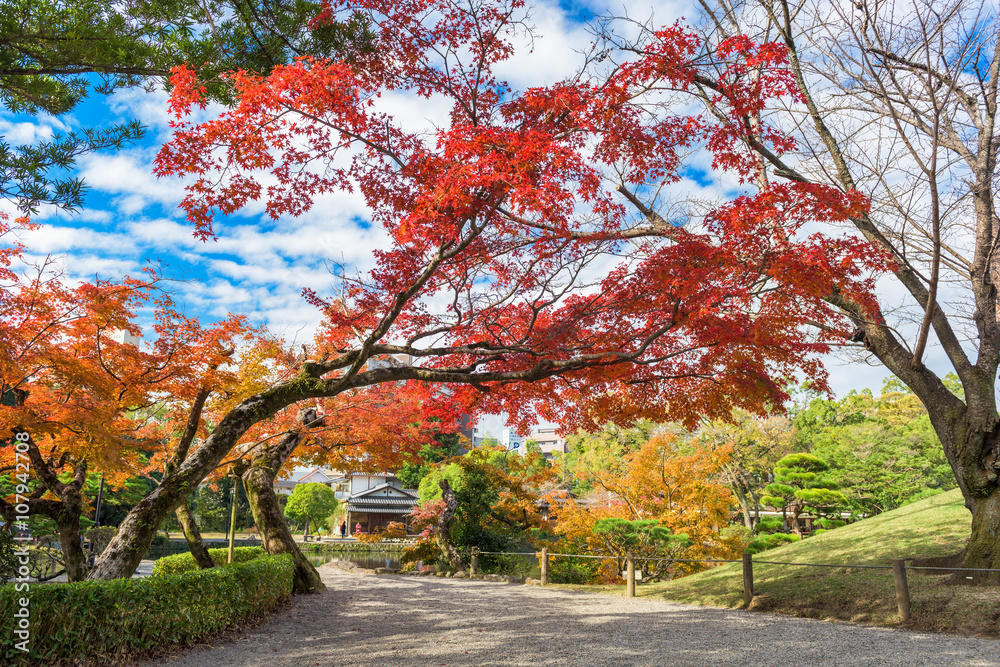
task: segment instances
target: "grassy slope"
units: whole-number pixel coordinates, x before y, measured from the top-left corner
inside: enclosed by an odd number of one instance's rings
[[[817,536],[756,555],[754,561],[773,561],[888,565],[892,558],[932,557],[955,553],[964,547],[970,528],[970,516],[956,490]],[[755,596],[751,609],[816,618],[834,619],[881,625],[900,625],[895,605],[893,580],[890,570],[780,566],[754,562]],[[912,613],[908,628],[1000,637],[1000,590],[989,588],[945,585],[943,576],[923,575],[908,569]],[[733,608],[742,606],[742,569],[737,562],[669,582],[637,586],[637,595],[658,597],[676,601]],[[617,594],[624,587],[613,587]]]

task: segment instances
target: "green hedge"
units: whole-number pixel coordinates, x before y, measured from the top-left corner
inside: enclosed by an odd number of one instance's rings
[[[178,554],[163,557],[156,560],[152,572],[152,576],[170,575],[199,570],[196,562],[190,552],[185,552]],[[234,547],[234,564],[253,560],[266,554],[264,547]],[[210,556],[216,564],[227,564],[228,556],[228,548],[217,548],[208,550]]]
[[[0,664],[11,666],[77,664],[105,665],[121,661],[127,657],[140,656],[167,645],[184,644],[264,615],[283,604],[291,595],[295,564],[289,555],[259,557],[247,562],[173,575],[106,581],[91,581],[63,584],[32,584],[29,592],[30,626],[29,654],[17,649],[12,620],[26,592],[15,592],[13,584],[0,586],[0,615],[5,621],[0,637]]]

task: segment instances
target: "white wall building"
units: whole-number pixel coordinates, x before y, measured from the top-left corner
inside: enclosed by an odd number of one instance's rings
[[[329,486],[334,479],[341,476],[338,471],[316,467],[296,467],[291,472],[289,477],[282,479],[276,479],[274,483],[274,492],[287,495],[292,493],[296,485],[303,483],[321,483]],[[344,489],[343,498],[347,496],[346,489]],[[338,499],[341,499],[341,494],[337,494]],[[338,490],[334,488],[335,492]]]
[[[563,454],[567,452],[566,439],[559,436],[556,432],[558,426],[552,425],[536,426],[532,428],[531,434],[527,439],[536,441],[546,458],[551,459],[556,453]]]

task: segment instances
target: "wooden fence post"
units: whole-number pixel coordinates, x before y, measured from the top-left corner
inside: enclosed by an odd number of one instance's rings
[[[474,546],[472,548],[470,573],[475,576],[478,572],[478,548]]]
[[[548,583],[548,548],[546,547],[541,550],[540,577],[540,585],[545,587]]]
[[[743,573],[743,596],[744,604],[748,609],[754,596],[753,571],[752,556],[749,552],[742,555]]]
[[[630,552],[626,554],[627,572],[627,597],[635,597],[635,563],[633,554]]]
[[[895,586],[896,600],[899,614],[903,623],[909,622],[910,616],[910,599],[906,575],[904,559],[892,559],[892,569]]]

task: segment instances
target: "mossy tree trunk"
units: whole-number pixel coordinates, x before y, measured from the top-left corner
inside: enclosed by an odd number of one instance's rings
[[[190,508],[190,495],[177,508],[175,512],[191,553],[200,569],[208,569],[214,567],[214,563],[203,541],[197,524]]]
[[[450,532],[451,525],[458,506],[458,499],[447,479],[443,479],[438,483],[442,490],[442,498],[445,502],[445,507],[438,519],[436,534],[436,541],[444,556],[452,568],[457,572],[464,572],[465,568],[460,554],[452,543]]]
[[[286,434],[272,446],[260,450],[250,463],[241,461],[234,465],[234,471],[242,478],[253,516],[265,549],[270,554],[291,554],[295,561],[295,575],[293,591],[300,594],[320,593],[326,590],[317,570],[297,546],[286,523],[273,487],[275,478],[282,466],[295,449],[309,434],[304,428],[299,431]],[[314,409],[300,411],[298,418],[303,427],[320,424],[321,420]]]
[[[295,561],[295,577],[292,591],[299,594],[312,593],[320,593],[326,590],[315,567],[297,546],[285,522],[273,489],[274,478],[267,467],[259,465],[250,465],[242,475],[251,509],[265,549],[270,554],[290,553]]]
[[[190,494],[205,477],[218,466],[251,426],[272,416],[280,410],[299,401],[317,397],[337,395],[351,384],[341,379],[326,380],[316,376],[316,369],[262,392],[243,401],[220,420],[210,436],[188,457],[186,447],[178,446],[172,459],[168,464],[159,485],[133,508],[121,523],[118,531],[89,574],[89,579],[111,579],[131,577],[150,545],[160,525]]]
[[[68,580],[72,582],[84,581],[87,576],[87,557],[81,544],[80,525],[80,512],[74,512],[72,507],[66,506],[55,517],[59,531],[65,568]]]
[[[59,533],[65,570],[69,582],[76,582],[85,580],[88,574],[87,557],[81,542],[80,520],[84,507],[82,489],[86,480],[87,462],[83,459],[72,461],[73,475],[69,481],[64,482],[59,477],[59,472],[67,462],[67,457],[55,461],[44,459],[30,435],[26,443],[34,474],[43,486],[28,499],[29,513],[39,513],[50,517],[56,524]],[[50,492],[59,499],[37,497],[45,490]]]

